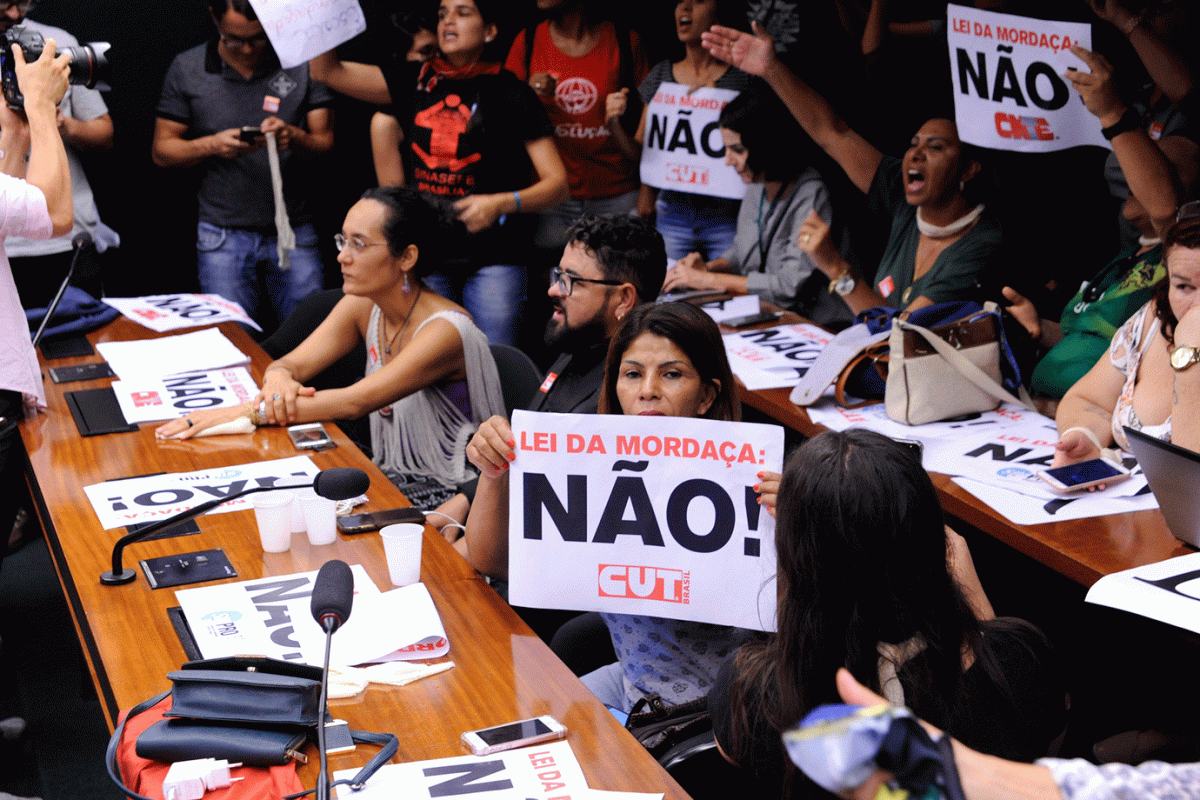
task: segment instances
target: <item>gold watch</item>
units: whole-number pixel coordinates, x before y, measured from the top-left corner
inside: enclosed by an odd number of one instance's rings
[[[829,287],[829,293],[835,292],[839,295],[844,297],[850,294],[856,289],[857,282],[848,269],[835,279],[830,282]]]
[[[1170,356],[1170,363],[1173,369],[1177,371],[1181,371],[1200,361],[1200,347],[1182,345],[1174,348]]]

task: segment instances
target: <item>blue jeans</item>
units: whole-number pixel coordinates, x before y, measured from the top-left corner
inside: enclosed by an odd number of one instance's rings
[[[478,327],[486,334],[490,343],[517,346],[518,329],[527,295],[525,267],[511,265],[488,265],[465,277],[453,279],[441,273],[430,274],[423,279],[426,285],[443,296],[465,307]]]
[[[224,228],[201,221],[197,227],[197,251],[199,282],[203,292],[216,294],[239,303],[249,315],[261,324],[260,276],[278,320],[281,324],[303,299],[323,288],[323,270],[317,246],[317,235],[312,225],[306,224],[294,228],[296,247],[291,254],[291,265],[287,272],[279,269],[276,237],[249,230]]]
[[[732,247],[737,228],[738,201],[672,191],[662,191],[656,203],[656,227],[664,238],[668,259],[673,262],[697,251],[707,262],[722,256]]]

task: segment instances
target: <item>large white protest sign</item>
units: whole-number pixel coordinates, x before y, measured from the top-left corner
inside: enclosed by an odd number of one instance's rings
[[[954,477],[952,481],[992,508],[1014,524],[1026,526],[1077,519],[1122,514],[1143,510],[1155,509],[1159,506],[1153,494],[1147,492],[1129,496],[1118,496],[1107,491],[1102,493],[1083,492],[1064,495],[1047,501],[991,484],[964,477]]]
[[[1200,552],[1186,555],[1104,576],[1091,587],[1086,596],[1086,602],[1124,610],[1195,632],[1200,634]]]
[[[250,363],[250,357],[243,353],[217,328],[206,328],[198,331],[153,339],[100,342],[95,347],[121,380],[136,380],[153,379],[185,372],[205,371]]]
[[[585,777],[569,744],[564,741],[554,741],[485,756],[464,755],[434,760],[384,765],[359,789],[350,790],[344,786],[337,787],[338,799],[351,797],[355,800],[393,800],[397,798],[425,799],[468,796],[488,800],[568,800],[572,798],[587,798],[591,795]],[[353,779],[357,772],[358,768],[334,772],[334,780]]]
[[[127,423],[135,423],[173,419],[187,414],[194,410],[232,407],[247,403],[257,394],[258,388],[245,367],[233,367],[225,370],[186,373],[157,380],[129,381],[114,381],[112,387]]]
[[[258,486],[275,487],[310,486],[319,470],[307,455],[185,473],[170,473],[110,481],[92,485],[84,488],[103,528],[108,529],[159,520],[189,509],[215,498],[226,497],[247,488]],[[214,514],[251,508],[252,494],[220,505],[208,513]]]
[[[124,298],[105,297],[102,302],[115,308],[128,318],[158,332],[215,324],[227,321],[242,323],[261,331],[261,327],[250,318],[240,304],[215,294],[174,294]]]
[[[751,390],[768,388],[794,386],[813,364],[822,350],[833,339],[833,334],[815,325],[804,323],[725,334],[723,340],[732,371]]]
[[[947,6],[949,59],[959,137],[965,142],[996,149],[1029,152],[1047,152],[1083,145],[1110,146],[1100,133],[1101,126],[1063,76],[1069,67],[1086,71],[1088,67],[1068,50],[1074,44],[1091,50],[1091,30],[1089,24],[1041,20],[980,10],[953,4]]]
[[[332,49],[366,30],[366,21],[358,0],[250,0],[252,5],[278,57],[281,66],[286,69],[300,65],[314,57]]]
[[[735,170],[724,163],[725,147],[719,132],[718,117],[725,105],[737,96],[738,91],[705,87],[690,91],[688,87],[672,82],[663,82],[646,109],[645,138],[640,169],[641,183],[658,188],[740,200],[745,194],[745,185]]]
[[[517,411],[511,421],[517,452],[510,477],[509,559],[510,599],[516,605],[640,614],[765,630],[774,629],[774,520],[757,502],[758,472],[782,470],[783,430],[777,426],[671,417],[551,414]]]

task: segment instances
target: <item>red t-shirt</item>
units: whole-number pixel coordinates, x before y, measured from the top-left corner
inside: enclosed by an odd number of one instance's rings
[[[524,30],[516,37],[504,67],[526,82],[530,73],[546,72],[556,79],[555,97],[542,98],[554,129],[560,155],[566,168],[572,197],[578,199],[607,198],[638,189],[638,162],[627,159],[614,142],[605,124],[605,107],[607,95],[620,89],[620,49],[614,25],[602,23],[599,42],[587,55],[577,58],[564,55],[551,41],[548,22],[542,22],[535,30],[533,52],[527,63]],[[634,62],[628,72],[634,82],[629,88],[632,95],[649,69],[637,35],[630,32],[630,50]]]

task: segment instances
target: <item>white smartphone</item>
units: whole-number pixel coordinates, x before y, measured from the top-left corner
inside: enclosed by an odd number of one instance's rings
[[[464,732],[461,737],[463,743],[474,755],[484,755],[517,748],[540,742],[564,738],[568,729],[551,716],[547,715],[488,728]]]
[[[1043,470],[1035,473],[1054,490],[1061,493],[1069,493],[1087,489],[1102,484],[1108,486],[1127,479],[1130,475],[1129,470],[1122,466],[1114,464],[1108,460],[1098,458],[1058,468]]]

